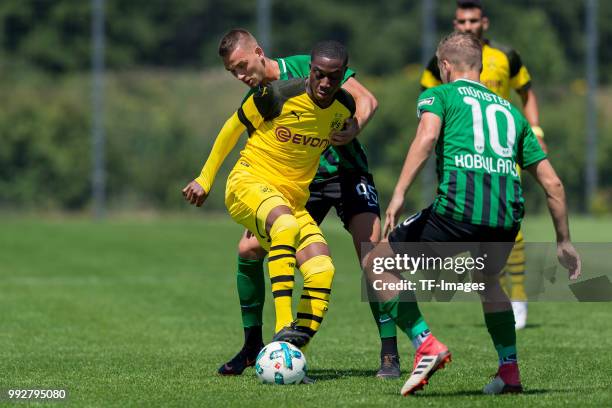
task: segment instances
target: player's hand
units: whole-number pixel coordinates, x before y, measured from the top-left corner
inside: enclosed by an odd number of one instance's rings
[[[331,135],[331,144],[335,146],[339,146],[347,144],[351,142],[357,135],[361,131],[358,121],[354,118],[349,118],[345,120],[343,129],[339,131],[334,131]]]
[[[396,220],[401,214],[403,208],[404,200],[404,194],[394,194],[387,208],[385,215],[385,222],[383,228],[383,237],[387,237],[392,230],[396,224]]]
[[[200,184],[193,180],[181,191],[186,201],[191,202],[189,203],[198,207],[202,206],[208,195],[205,191]]]
[[[580,276],[581,272],[581,261],[580,257],[578,253],[574,247],[571,242],[559,242],[557,245],[557,253],[558,259],[561,265],[568,270],[569,275],[569,279],[574,280]]]

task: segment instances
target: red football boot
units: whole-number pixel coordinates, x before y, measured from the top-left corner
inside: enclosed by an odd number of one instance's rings
[[[521,393],[523,390],[520,380],[519,368],[517,362],[506,364],[500,366],[496,375],[492,381],[484,387],[483,392],[486,394],[496,394],[517,393]]]
[[[447,347],[430,334],[424,342],[419,347],[416,352],[413,371],[401,390],[401,395],[406,396],[412,394],[421,389],[428,383],[428,379],[439,369],[443,369],[445,365],[451,361],[451,355]]]

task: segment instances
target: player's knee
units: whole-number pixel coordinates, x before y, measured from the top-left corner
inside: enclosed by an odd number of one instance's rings
[[[349,231],[351,234],[355,243],[365,243],[375,245],[381,240],[381,228],[379,216],[373,213],[362,213],[353,216],[349,222]]]
[[[332,284],[335,271],[335,268],[330,257],[326,255],[321,255],[311,258],[303,263],[300,269],[304,278],[304,287],[324,289],[330,290]]]
[[[472,282],[475,283],[482,284],[483,288],[482,293],[495,292],[501,288],[500,278],[500,274],[492,273],[487,273],[486,271],[482,271],[478,272],[474,271],[472,274]]]
[[[273,241],[277,238],[282,237],[287,238],[291,238],[295,239],[299,234],[300,230],[299,225],[296,218],[291,214],[282,214],[274,221],[270,229],[270,237]]]

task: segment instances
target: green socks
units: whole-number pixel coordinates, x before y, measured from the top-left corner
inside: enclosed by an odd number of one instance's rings
[[[263,322],[262,314],[265,297],[265,286],[263,264],[264,260],[251,260],[238,257],[237,286],[241,309],[243,327],[248,328],[256,326],[262,326]],[[400,302],[398,297],[384,303],[370,302],[370,309],[378,327],[380,339],[393,338],[397,335],[396,325],[409,336],[412,342],[419,335],[429,329],[421,314],[416,302]],[[514,323],[512,323],[513,335],[514,333]]]
[[[498,354],[500,365],[504,363],[509,363],[517,361],[515,322],[512,310],[502,311],[503,312],[486,313],[484,314],[486,326],[493,341],[494,346]]]
[[[381,306],[385,311],[394,321],[399,328],[409,336],[410,340],[414,342],[415,339],[424,332],[429,331],[429,327],[422,316],[419,308],[417,302],[412,302],[400,301],[398,295],[392,299],[381,304]]]
[[[262,326],[262,314],[265,297],[265,286],[263,266],[263,260],[251,260],[238,257],[237,287],[241,308],[243,327]]]
[[[385,313],[384,309],[382,304],[377,302],[369,302],[370,308],[378,328],[380,337],[382,339],[396,337],[397,333],[395,323],[393,319],[389,314]]]

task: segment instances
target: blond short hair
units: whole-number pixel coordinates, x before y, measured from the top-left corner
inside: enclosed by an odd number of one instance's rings
[[[474,35],[469,33],[453,32],[441,40],[436,51],[436,55],[439,61],[446,60],[457,69],[462,71],[473,70],[479,72],[482,70],[482,46],[480,40]]]

